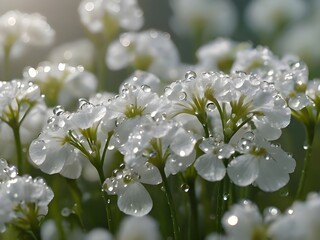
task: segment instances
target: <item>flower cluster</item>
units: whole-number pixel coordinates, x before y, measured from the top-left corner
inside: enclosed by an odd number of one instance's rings
[[[29,176],[19,176],[15,168],[16,167],[9,166],[5,160],[1,159],[0,162],[1,177],[0,182],[1,209],[0,213],[1,217],[0,226],[2,232],[6,230],[6,226],[10,224],[24,231],[30,231],[37,236],[39,230],[40,224],[44,217],[48,212],[48,205],[53,198],[53,192],[46,184],[42,178],[33,179]]]

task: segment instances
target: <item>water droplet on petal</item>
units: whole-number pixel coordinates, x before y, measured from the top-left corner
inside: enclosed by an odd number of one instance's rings
[[[213,103],[211,102],[206,105],[207,110],[211,112],[215,110],[216,109],[216,105]]]
[[[144,92],[148,93],[151,92],[151,87],[147,85],[142,85],[141,88]]]
[[[180,92],[178,98],[179,96],[179,100],[183,101],[187,99],[187,93],[185,92]]]
[[[167,97],[171,95],[173,91],[172,88],[168,87],[167,86],[164,90],[165,97],[166,95]]]
[[[57,116],[58,116],[65,112],[65,109],[60,105],[57,106],[53,108],[53,114]]]
[[[238,222],[238,217],[234,215],[232,215],[227,219],[227,223],[231,226],[235,226]]]
[[[80,109],[84,109],[86,107],[90,106],[91,104],[88,100],[84,98],[80,98],[78,101],[79,110]]]
[[[194,80],[197,76],[197,74],[193,71],[187,71],[185,75],[185,79],[190,80]]]

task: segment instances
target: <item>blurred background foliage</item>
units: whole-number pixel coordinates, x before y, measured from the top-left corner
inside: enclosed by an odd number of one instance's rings
[[[145,22],[141,31],[152,28],[163,31],[168,32],[179,50],[182,62],[195,64],[195,52],[198,47],[213,40],[218,37],[228,37],[236,41],[249,41],[255,46],[262,44],[270,48],[276,55],[281,56],[285,53],[296,54],[306,62],[309,67],[311,79],[320,77],[320,45],[307,45],[320,40],[320,33],[317,37],[307,35],[302,31],[301,36],[290,40],[298,42],[294,46],[304,46],[295,49],[289,45],[282,49],[277,43],[280,38],[288,34],[301,26],[305,29],[318,19],[314,33],[320,30],[320,0],[305,0],[307,8],[303,17],[298,21],[286,24],[272,34],[263,35],[250,29],[245,18],[245,12],[248,6],[253,1],[247,0],[232,0],[237,13],[235,30],[228,36],[215,35],[207,36],[197,40],[190,36],[176,34],[171,27],[170,22],[172,11],[168,0],[138,0],[139,4],[143,10],[145,18]],[[0,15],[8,11],[14,9],[29,13],[38,12],[45,16],[48,22],[56,32],[56,41],[50,48],[38,49],[29,48],[24,58],[18,59],[13,63],[14,77],[21,78],[22,70],[26,65],[36,67],[39,62],[46,60],[50,50],[63,43],[72,41],[84,37],[84,32],[80,22],[77,10],[80,0],[72,0],[0,0]],[[291,175],[291,180],[288,186],[274,193],[265,193],[257,189],[251,196],[254,201],[258,202],[261,209],[274,205],[283,210],[292,203],[296,189],[300,175],[305,150],[303,148],[305,139],[303,126],[294,120],[291,125],[285,130],[280,142],[284,150],[292,153],[297,162],[296,172]],[[81,196],[85,199],[84,210],[94,214],[95,218],[87,218],[85,225],[91,227],[104,224],[99,210],[100,206],[94,205],[100,197],[98,186],[92,183],[80,182],[80,188],[93,188],[98,190],[96,195]],[[307,191],[320,191],[320,158],[320,140],[318,134],[315,143],[315,149],[313,154],[312,165],[307,182]],[[51,214],[60,215],[61,211],[56,210],[64,206],[70,206],[62,210],[62,217],[70,219],[69,223],[79,224],[76,216],[70,213],[74,202],[65,198],[59,198],[68,202],[54,201],[51,205]],[[60,190],[55,196],[73,195],[72,199],[76,199],[80,196],[79,192],[72,192],[68,186],[76,183],[69,180],[64,180],[59,176],[46,177],[54,190],[55,184],[59,184]],[[110,71],[109,78],[109,91],[117,92],[119,85],[130,73],[126,71]],[[162,209],[155,207],[152,212],[156,219],[160,219],[166,216]],[[156,203],[165,201],[164,197],[153,198]],[[156,189],[149,188],[153,195],[159,195]],[[42,175],[40,171],[34,170],[34,175]],[[162,229],[163,233],[170,230]],[[315,38],[312,42],[309,38]],[[119,216],[119,221],[121,214],[118,210]]]

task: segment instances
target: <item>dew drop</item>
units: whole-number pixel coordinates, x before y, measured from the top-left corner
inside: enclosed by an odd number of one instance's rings
[[[279,209],[278,209],[274,207],[270,207],[266,208],[263,212],[264,218],[265,216],[265,221],[267,222],[275,220],[280,214],[280,213]]]
[[[53,114],[57,116],[58,116],[65,112],[65,109],[60,105],[57,106],[53,108]]]
[[[151,87],[147,85],[142,85],[141,88],[144,92],[148,93],[151,92]]]
[[[227,219],[227,223],[231,226],[235,226],[238,222],[238,217],[234,215],[232,215]]]
[[[281,189],[279,193],[281,197],[288,197],[289,195],[289,193],[288,189],[284,188],[285,189]]]
[[[183,183],[184,184],[181,184],[180,188],[183,190],[181,191],[188,192],[190,188],[188,184]]]
[[[92,104],[88,101],[88,100],[84,98],[80,98],[78,101],[79,110],[80,109],[82,109],[89,106],[90,105]]]
[[[226,201],[229,199],[229,194],[224,194],[223,196],[223,200]]]
[[[179,100],[183,101],[187,99],[187,93],[185,92],[180,92],[178,96]]]
[[[288,215],[289,213],[290,215],[294,213],[295,212],[291,209],[288,209],[287,211]]]
[[[211,102],[206,105],[207,110],[211,112],[215,110],[216,109],[216,105],[213,103]]]
[[[166,95],[167,97],[172,94],[173,91],[172,88],[168,87],[167,86],[164,90],[165,97]]]
[[[185,75],[185,79],[190,80],[194,80],[197,76],[197,74],[193,71],[187,71]]]
[[[64,208],[61,210],[61,214],[64,218],[65,217],[71,216],[69,215],[73,212],[68,208]]]
[[[247,140],[252,141],[254,140],[254,133],[250,131],[251,132],[246,132],[243,137],[243,138]]]

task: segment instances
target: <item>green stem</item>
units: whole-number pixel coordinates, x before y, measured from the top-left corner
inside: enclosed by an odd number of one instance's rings
[[[76,181],[73,179],[69,179],[65,178],[66,181],[70,189],[72,198],[74,199],[75,204],[73,208],[74,213],[75,213],[78,218],[80,224],[83,230],[85,230],[84,223],[82,215],[83,215],[83,211],[82,207],[81,196],[82,195],[80,190],[77,185]]]
[[[164,189],[166,195],[167,201],[169,207],[171,218],[173,230],[173,239],[175,240],[179,240],[180,238],[179,236],[180,232],[177,220],[177,217],[175,208],[169,185],[167,178],[164,171],[164,168],[159,168],[160,173],[162,178],[162,181]]]
[[[96,74],[99,82],[98,85],[98,91],[110,90],[109,87],[110,87],[108,83],[107,82],[107,67],[105,61],[105,57],[107,46],[96,46]]]
[[[221,233],[222,233],[221,219],[223,214],[223,197],[224,181],[222,180],[217,183],[218,190],[217,194],[216,209],[216,232]]]
[[[101,190],[101,196],[103,200],[105,207],[107,222],[107,228],[110,232],[114,233],[112,223],[112,217],[110,205],[110,199],[107,199],[103,190]],[[96,169],[98,172],[101,185],[102,186],[104,182],[105,179],[103,171],[102,166],[100,167],[96,167]]]
[[[54,175],[53,178],[52,186],[54,193],[55,196],[52,201],[50,208],[49,213],[51,213],[53,218],[54,219],[57,231],[58,239],[62,240],[66,240],[65,232],[64,232],[62,215],[60,214],[61,210],[59,204],[60,200],[62,200],[61,196],[60,185],[61,184],[59,180],[60,176],[58,175]]]
[[[17,158],[17,164],[18,170],[20,174],[24,174],[25,172],[24,173],[23,158],[22,146],[20,134],[20,129],[18,125],[19,124],[12,124],[11,126],[13,131],[16,148]]]
[[[4,53],[3,66],[3,76],[2,76],[4,81],[8,81],[10,78],[10,57],[11,47],[13,46],[9,45],[5,45],[3,49],[4,49]]]
[[[298,199],[302,199],[304,195],[303,194],[305,186],[307,175],[307,174],[309,171],[310,164],[312,153],[313,147],[312,147],[315,137],[315,124],[309,124],[311,125],[306,125],[306,139],[307,143],[306,147],[307,147],[304,160],[304,165],[302,170],[300,179],[297,192],[296,193],[295,199],[298,200]]]
[[[189,189],[188,193],[189,197],[191,214],[190,218],[189,235],[189,239],[199,239],[199,234],[198,215],[198,211],[197,206],[198,208],[198,202],[196,197],[195,188],[195,183],[194,179],[189,181],[188,182]]]

